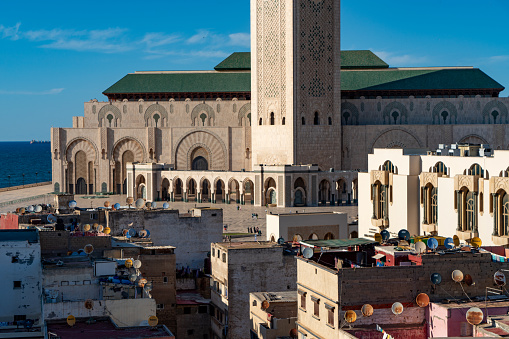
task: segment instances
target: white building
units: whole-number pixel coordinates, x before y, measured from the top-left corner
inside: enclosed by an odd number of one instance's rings
[[[2,293],[0,312],[0,329],[7,329],[10,327],[16,328],[15,323],[20,321],[33,320],[34,326],[42,326],[41,293],[41,279],[42,275],[41,264],[41,250],[37,230],[0,230],[0,269],[1,273],[0,286]]]
[[[347,214],[338,212],[320,212],[316,213],[302,213],[266,214],[266,222],[267,228],[265,240],[275,242],[281,237],[286,241],[316,240],[321,239],[329,240],[330,239],[347,239],[351,237],[357,237],[357,225],[348,226],[348,221]]]
[[[509,151],[499,150],[492,151],[488,145],[454,144],[450,146],[441,145],[437,151],[424,154],[416,150],[388,149],[375,149],[374,154],[370,154],[368,160],[369,172],[359,174],[359,187],[364,193],[359,201],[359,229],[362,237],[371,237],[382,229],[388,229],[394,236],[402,228],[408,229],[412,235],[435,234],[450,237],[456,235],[462,240],[468,240],[476,236],[480,237],[485,245],[509,245],[509,169],[508,165]]]

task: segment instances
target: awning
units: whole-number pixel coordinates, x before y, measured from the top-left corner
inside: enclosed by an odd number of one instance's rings
[[[373,259],[377,259],[377,260],[382,258],[386,256],[385,255],[380,253],[372,257]]]

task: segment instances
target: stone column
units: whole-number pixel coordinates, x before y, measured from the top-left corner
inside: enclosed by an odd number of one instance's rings
[[[498,236],[498,212],[498,198],[496,193],[492,193],[492,197],[493,213],[493,231],[492,235],[494,236]]]

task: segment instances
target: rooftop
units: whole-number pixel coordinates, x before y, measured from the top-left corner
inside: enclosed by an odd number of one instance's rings
[[[282,291],[280,292],[256,292],[250,293],[254,296],[260,300],[267,300],[272,303],[285,302],[296,302],[297,300],[297,295],[298,297],[297,291]]]
[[[304,240],[299,242],[305,246],[312,247],[318,247],[337,248],[353,246],[357,246],[377,243],[376,241],[368,239],[360,238],[356,238],[352,239],[343,239],[321,240]]]
[[[38,241],[38,231],[35,229],[18,229],[14,230],[0,230],[0,242],[3,241],[27,241],[30,243],[37,243]]]
[[[180,305],[198,305],[209,304],[211,299],[207,299],[202,296],[197,290],[178,290],[177,293],[177,304]]]
[[[215,245],[224,249],[225,250],[233,250],[250,249],[254,249],[273,248],[278,247],[283,248],[283,247],[277,244],[272,242],[263,241],[255,242],[257,241],[253,241],[249,242],[225,242],[215,243]]]

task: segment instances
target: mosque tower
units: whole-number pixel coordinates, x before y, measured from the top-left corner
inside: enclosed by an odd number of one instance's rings
[[[340,0],[251,0],[251,109],[253,114],[252,127],[252,166],[259,164],[318,164],[321,169],[341,168],[341,148],[342,142],[340,108],[341,103],[340,80]]]

